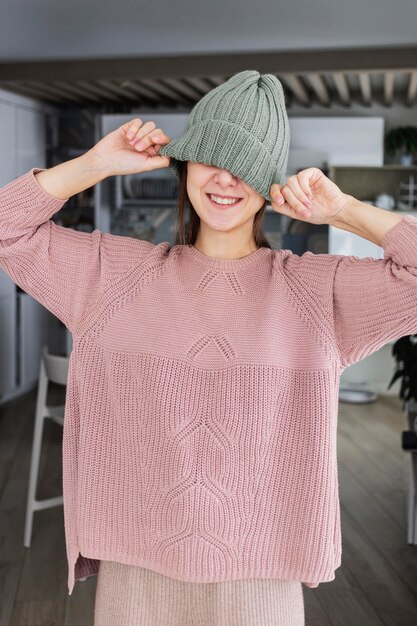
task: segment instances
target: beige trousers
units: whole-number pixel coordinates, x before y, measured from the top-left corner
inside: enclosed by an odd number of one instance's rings
[[[273,579],[245,579],[222,582],[206,583],[196,583],[177,580],[149,569],[117,562],[101,561],[97,581],[95,604],[94,626],[304,626],[305,621],[302,583],[298,581]]]

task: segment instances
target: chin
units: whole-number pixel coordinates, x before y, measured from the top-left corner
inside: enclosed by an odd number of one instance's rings
[[[239,227],[240,225],[239,223],[235,223],[229,222],[227,223],[223,222],[221,223],[203,219],[200,218],[201,222],[208,228],[214,231],[225,232],[227,232]]]

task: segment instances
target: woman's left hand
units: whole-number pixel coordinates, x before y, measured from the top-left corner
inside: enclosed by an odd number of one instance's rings
[[[272,209],[290,217],[316,224],[327,224],[336,219],[340,219],[347,210],[350,203],[354,198],[350,195],[342,192],[337,185],[333,182],[319,169],[314,166],[301,171],[289,178],[285,184],[281,185],[274,183],[269,190],[272,200],[271,205]]]

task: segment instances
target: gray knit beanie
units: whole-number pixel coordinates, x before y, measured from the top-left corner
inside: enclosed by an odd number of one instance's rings
[[[282,84],[274,74],[261,74],[255,70],[245,70],[233,75],[224,83],[214,88],[197,102],[190,113],[184,133],[160,148],[159,154],[171,157],[169,168],[179,176],[178,161],[190,161],[204,163],[226,169],[255,189],[263,197],[271,201],[269,192],[272,183],[285,184],[290,138],[289,126]]]

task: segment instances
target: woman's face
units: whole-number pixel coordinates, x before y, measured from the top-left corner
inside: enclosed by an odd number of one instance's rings
[[[212,165],[187,161],[187,192],[192,205],[201,220],[209,227],[214,230],[227,231],[236,228],[250,220],[252,222],[254,216],[263,205],[266,200],[250,186],[227,170]],[[216,204],[214,200],[210,199],[211,194],[221,198],[240,199],[236,204]]]

